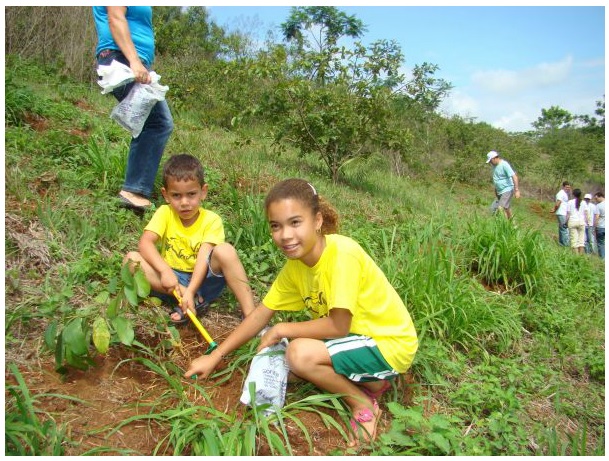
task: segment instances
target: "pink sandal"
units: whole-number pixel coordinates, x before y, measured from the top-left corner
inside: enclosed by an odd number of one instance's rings
[[[360,386],[360,387],[365,394],[373,400],[379,400],[381,396],[392,388],[392,385],[390,381],[384,380],[383,382],[383,386],[377,391],[373,392],[368,389],[364,386]]]
[[[382,412],[379,408],[377,401],[373,398],[371,398],[372,405],[373,403],[374,412],[368,408],[364,408],[353,415],[354,417],[350,420],[350,424],[354,434],[358,435],[358,426],[365,431],[369,438],[368,442],[369,441],[373,441],[376,436],[376,430],[378,423],[380,417]],[[371,421],[375,419],[375,423],[372,432],[370,433],[360,425],[363,423],[366,423]],[[355,438],[349,446],[355,446],[357,442]]]

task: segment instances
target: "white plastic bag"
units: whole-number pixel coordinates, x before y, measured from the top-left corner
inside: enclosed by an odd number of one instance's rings
[[[275,412],[275,407],[280,409],[284,405],[287,386],[287,380],[289,369],[285,357],[285,353],[288,343],[287,339],[283,338],[280,342],[261,351],[253,358],[248,375],[245,381],[242,394],[240,400],[243,404],[253,406],[251,404],[250,383],[255,384],[255,405],[271,404],[272,406],[265,410],[265,415],[267,416]]]
[[[97,73],[102,78],[98,80],[98,84],[102,87],[102,94],[110,93],[114,89],[124,85],[135,80],[135,77],[130,67],[115,60],[114,60],[108,65],[101,65],[97,67]]]
[[[165,99],[165,93],[169,88],[158,83],[160,77],[152,71],[150,74],[153,80],[150,84],[135,83],[126,97],[112,109],[110,117],[116,121],[122,126],[129,131],[134,138],[138,137],[142,130],[145,122],[155,104]]]
[[[134,139],[138,137],[153,107],[157,102],[165,99],[165,94],[170,87],[159,84],[160,76],[153,71],[150,72],[151,84],[135,83],[126,97],[112,109],[110,117],[130,132]],[[98,83],[102,88],[102,94],[106,94],[121,86],[134,81],[134,74],[130,67],[115,60],[108,65],[99,65],[96,71],[101,78]]]

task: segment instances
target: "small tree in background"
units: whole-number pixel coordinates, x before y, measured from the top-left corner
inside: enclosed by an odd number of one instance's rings
[[[274,123],[274,140],[279,143],[288,141],[297,146],[303,155],[313,153],[317,154],[326,167],[332,180],[336,183],[342,168],[355,158],[362,157],[388,146],[403,155],[411,141],[406,130],[397,130],[392,122],[391,99],[393,94],[403,88],[404,76],[398,71],[403,59],[401,49],[395,41],[380,40],[367,47],[358,42],[349,47],[339,44],[340,39],[359,38],[365,30],[363,23],[353,16],[348,15],[334,7],[295,7],[282,27],[284,38],[292,45],[282,54],[270,49],[266,56],[283,56],[285,61],[277,67],[288,71],[274,75],[275,85],[261,107]]]

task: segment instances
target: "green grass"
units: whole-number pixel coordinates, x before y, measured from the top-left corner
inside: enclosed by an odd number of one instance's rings
[[[278,180],[292,176],[305,177],[336,206],[342,219],[341,233],[355,237],[379,264],[406,303],[419,333],[420,345],[412,370],[415,379],[413,407],[387,404],[392,421],[389,431],[378,438],[372,453],[386,455],[604,455],[605,298],[604,265],[597,257],[582,256],[557,246],[554,217],[535,214],[540,200],[524,198],[514,202],[515,222],[488,214],[489,192],[427,175],[417,178],[397,177],[388,172],[383,159],[373,158],[347,166],[343,183],[331,184],[314,158],[297,156],[295,152],[275,153],[262,128],[241,132],[203,126],[176,113],[176,127],[166,153],[190,152],[203,160],[210,188],[206,206],[223,216],[227,237],[236,247],[257,295],[262,297],[284,260],[271,241],[262,208],[263,195]],[[90,342],[93,320],[108,310],[124,288],[121,275],[122,255],[135,248],[145,221],[115,206],[114,198],[122,180],[127,147],[126,134],[107,117],[113,102],[86,86],[54,81],[55,77],[29,65],[12,66],[8,60],[6,83],[5,150],[6,238],[6,272],[5,349],[13,351],[56,327],[55,334],[68,326],[68,340]],[[179,336],[154,322],[154,310],[126,306],[121,312],[135,336],[131,342],[114,339],[110,347],[126,348],[135,356],[124,362],[145,367],[161,381],[164,391],[150,406],[149,411],[102,430],[103,436],[137,420],[161,429],[164,435],[153,454],[256,455],[264,445],[271,454],[290,455],[294,450],[285,425],[290,424],[310,449],[316,442],[301,418],[302,412],[313,412],[345,439],[343,425],[349,417],[337,396],[324,395],[310,385],[290,386],[286,405],[273,421],[262,417],[263,407],[227,414],[211,406],[192,406],[185,398],[181,370],[169,360],[164,348],[179,341]],[[68,441],[66,429],[36,407],[43,395],[32,394],[11,360],[6,363],[18,384],[7,384],[6,427],[7,454],[61,454]],[[244,375],[255,350],[255,340],[234,353],[228,367],[217,373],[218,384]],[[235,300],[227,292],[219,304],[229,312],[234,312]],[[50,361],[53,355],[39,339],[36,354]],[[130,453],[103,446],[82,454]],[[45,121],[45,129],[37,131],[27,123],[33,117]],[[84,97],[94,109],[84,109],[72,103]],[[83,353],[84,357],[95,350],[91,343]],[[282,314],[277,317],[299,319],[298,315]],[[74,127],[87,134],[73,134]],[[200,393],[205,387],[193,384]]]

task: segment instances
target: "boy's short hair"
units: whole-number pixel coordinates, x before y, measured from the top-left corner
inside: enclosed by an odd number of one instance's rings
[[[602,192],[598,191],[600,192],[595,193],[595,197],[600,197],[604,198],[605,197],[603,192]]]
[[[177,154],[169,158],[163,166],[162,175],[163,186],[167,187],[168,180],[170,177],[178,181],[196,180],[201,187],[205,184],[204,171],[202,164],[197,158],[189,154]]]

